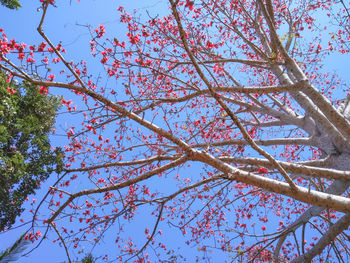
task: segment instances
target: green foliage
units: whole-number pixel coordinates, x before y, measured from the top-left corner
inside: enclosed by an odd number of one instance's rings
[[[95,263],[95,260],[91,254],[88,255],[82,259],[81,263]]]
[[[77,260],[78,261],[72,261],[72,263],[95,263],[96,261],[96,259],[91,255],[93,254],[87,254],[81,261]],[[1,260],[0,263],[2,263]],[[67,262],[62,262],[65,263]]]
[[[19,2],[17,1],[19,0],[0,0],[0,3],[6,7],[12,9],[19,9],[21,6]]]
[[[33,194],[41,182],[47,179],[50,174],[54,171],[59,172],[62,166],[62,154],[60,149],[52,150],[48,136],[54,124],[57,110],[60,105],[60,99],[57,97],[44,95],[40,93],[37,87],[24,82],[20,85],[10,84],[6,82],[4,75],[0,71],[0,183],[0,231],[11,226],[15,221],[16,217],[23,211],[22,205],[28,195]]]

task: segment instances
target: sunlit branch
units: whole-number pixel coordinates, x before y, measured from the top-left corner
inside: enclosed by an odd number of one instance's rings
[[[78,74],[74,71],[70,65],[65,59],[63,56],[52,43],[48,37],[47,37],[42,28],[42,26],[44,22],[48,6],[49,6],[49,2],[47,2],[43,4],[43,13],[39,24],[37,28],[37,30],[39,33],[41,35],[54,51],[59,58],[60,58],[63,63],[69,70],[74,76],[75,78],[80,84],[83,88],[86,88],[84,83]]]
[[[275,103],[282,109],[283,109],[286,114],[281,114],[282,118],[281,116],[280,119],[289,119],[296,119],[300,121],[301,123],[301,117],[297,114],[291,110],[284,110],[285,107],[283,106],[278,102],[274,99],[273,98],[274,103]],[[278,114],[279,110],[276,110],[271,108],[266,105],[250,94],[249,93],[247,97],[252,100],[255,104],[266,110],[267,112],[271,112],[270,114],[274,113],[276,117]],[[287,116],[286,118],[283,116]],[[270,95],[269,97],[271,97]]]
[[[275,165],[275,166],[288,183],[293,191],[297,190],[296,186],[291,179],[280,165],[276,161],[272,156],[258,146],[254,142],[248,133],[242,125],[239,120],[221,99],[219,95],[214,91],[211,85],[201,70],[190,49],[188,46],[187,42],[181,22],[177,11],[176,6],[172,0],[169,0],[171,4],[173,14],[176,20],[179,30],[180,37],[183,43],[184,47],[194,66],[198,74],[210,91],[211,94],[220,105],[226,112],[241,131],[245,139],[249,142],[253,149],[264,156]]]
[[[26,79],[30,79],[29,75],[18,67],[13,63],[1,54],[0,55],[1,60],[3,60],[7,63],[13,68],[19,72],[21,72],[16,74],[15,72],[0,64],[0,67],[4,69],[4,70],[9,72],[15,76],[22,77],[20,78]]]
[[[315,144],[314,143],[312,139],[308,138],[275,138],[277,139],[263,140],[254,140],[254,143],[258,145],[266,146],[283,145],[307,145],[311,146]],[[217,146],[238,145],[249,145],[249,144],[246,140],[242,139],[237,139],[239,140],[228,140],[220,142],[215,142],[208,144],[207,143],[197,144],[193,145],[193,147],[200,147]]]
[[[298,163],[296,164],[302,165],[306,165],[316,167],[330,167],[333,160],[332,156],[327,156],[326,158],[313,160],[307,161],[296,162]]]
[[[289,184],[252,173],[243,171],[233,167],[209,154],[209,153],[202,151],[194,154],[194,160],[199,160],[219,170],[224,173],[230,175],[223,178],[230,180],[235,180],[262,188],[266,190],[281,194],[292,197],[297,200],[307,203],[319,206],[327,207],[334,210],[347,212],[350,211],[350,199],[345,197],[339,196],[335,194],[321,192],[298,186],[296,185],[297,191],[294,191]]]
[[[242,120],[242,123],[246,125],[251,125],[257,127],[265,128],[267,127],[271,127],[284,126],[289,125],[291,124],[285,121],[277,121],[261,122],[251,122]]]
[[[222,100],[238,105],[245,108],[250,111],[260,112],[260,113],[269,115],[282,121],[288,122],[289,124],[293,124],[303,129],[304,123],[301,117],[299,117],[288,115],[280,111],[270,108],[266,106],[263,108],[257,105],[251,104],[238,100],[222,95],[220,96]]]
[[[273,38],[286,62],[290,66],[293,68],[293,74],[300,82],[304,82],[304,89],[302,90],[315,104],[322,112],[324,114],[328,117],[330,122],[340,131],[345,138],[349,138],[350,134],[350,123],[346,120],[344,120],[343,116],[336,110],[326,97],[319,92],[310,82],[295,61],[295,60],[290,57],[288,53],[285,49],[280,40],[277,34],[274,23],[269,16],[261,0],[258,1],[261,3],[262,10],[268,23],[270,31],[273,36]],[[270,0],[266,1],[270,3]]]
[[[327,207],[322,204],[321,204],[317,206],[315,205],[311,207],[298,217],[299,218],[295,221],[284,230],[284,234],[279,239],[274,251],[274,256],[275,260],[278,260],[279,256],[280,249],[281,249],[283,244],[289,233],[294,231],[298,228],[304,223],[308,222],[311,218],[317,216]],[[335,180],[326,190],[325,193],[330,193],[338,196],[342,194],[347,190],[350,185],[350,183],[348,182],[343,181],[339,180]]]
[[[219,92],[226,92],[249,93],[253,93],[257,94],[268,93],[281,92],[291,90],[298,90],[300,86],[299,85],[298,83],[294,85],[278,86],[272,86],[250,87],[240,87],[242,86],[233,87],[227,86],[229,87],[219,87],[213,88],[214,91]],[[182,97],[174,98],[166,98],[160,99],[161,101],[168,102],[182,102],[204,94],[210,94],[210,90],[201,90]]]
[[[283,92],[293,90],[298,90],[302,88],[304,86],[299,83],[295,83],[297,84],[287,85],[270,86],[252,87],[239,86],[237,87],[222,87],[216,88],[214,87],[213,89],[218,92],[222,91],[227,92],[251,93],[255,93],[260,94],[268,93]]]
[[[236,63],[240,63],[256,67],[265,67],[265,66],[270,64],[270,62],[266,61],[251,60],[237,59],[221,58],[223,59],[211,60],[203,61],[199,61],[198,64],[215,64],[232,62]],[[176,65],[181,65],[192,64],[192,62],[188,61],[183,61],[175,62],[171,61],[176,64],[175,65],[174,67],[178,66]]]
[[[348,140],[343,136],[323,113],[319,111],[317,107],[305,94],[300,91],[290,91],[291,94],[301,107],[302,107],[319,123],[332,134],[337,142],[344,145],[348,145]],[[280,82],[284,84],[291,84],[293,83],[282,69],[278,67],[274,66],[272,69],[279,78]]]
[[[298,176],[298,174],[302,174],[314,177],[326,178],[332,180],[339,180],[350,181],[350,172],[337,170],[328,168],[319,168],[295,163],[291,163],[280,161],[278,161],[279,163],[287,172],[294,173]],[[268,168],[274,168],[268,160],[256,158],[248,158],[226,157],[220,157],[219,159],[226,162],[230,162],[242,164],[247,164],[257,166],[262,166]]]
[[[271,94],[267,94],[268,97],[281,109],[289,115],[292,116],[298,116],[298,114],[284,104],[283,104],[276,98],[272,95]]]

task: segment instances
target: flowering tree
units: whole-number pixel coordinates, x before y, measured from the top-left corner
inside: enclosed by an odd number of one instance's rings
[[[34,229],[43,224],[55,232],[70,258],[69,241],[75,249],[88,240],[96,243],[110,235],[116,243],[116,254],[106,255],[104,259],[132,260],[143,262],[155,257],[164,258],[171,252],[162,238],[168,224],[183,234],[187,244],[194,245],[200,252],[216,248],[235,262],[259,261],[300,262],[336,260],[345,262],[349,260],[349,236],[346,231],[350,223],[350,201],[348,193],[350,171],[350,108],[346,85],[334,75],[323,71],[323,61],[326,56],[349,53],[349,13],[343,1],[235,1],[217,0],[189,1],[169,0],[169,14],[164,17],[152,17],[145,21],[120,7],[120,21],[127,27],[126,39],[111,37],[103,25],[91,29],[91,54],[104,66],[105,77],[117,84],[102,85],[84,61],[70,62],[64,57],[69,55],[62,43],[52,43],[49,32],[44,32],[46,13],[54,2],[41,0],[43,14],[37,29],[44,41],[36,45],[26,45],[11,41],[3,33],[0,44],[0,67],[11,78],[22,79],[44,89],[67,89],[74,94],[74,103],[67,98],[62,100],[70,113],[81,116],[81,123],[74,121],[66,132],[69,142],[65,148],[65,170],[33,213],[32,233],[26,238],[38,239],[41,234]],[[141,244],[126,229],[140,214],[153,220],[144,230],[144,238]],[[45,200],[52,214],[40,213]]]

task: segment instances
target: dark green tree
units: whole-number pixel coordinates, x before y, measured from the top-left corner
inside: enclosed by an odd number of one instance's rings
[[[11,84],[5,81],[6,76],[0,72],[0,184],[0,231],[11,226],[15,221],[16,217],[23,211],[22,205],[28,195],[33,194],[39,186],[41,182],[45,181],[53,171],[59,172],[60,167],[62,167],[62,155],[60,149],[52,150],[48,135],[52,129],[55,121],[56,113],[60,105],[60,100],[58,97],[41,94],[38,87],[29,84],[25,82],[18,84]]]
[[[12,9],[19,9],[21,6],[18,0],[0,0],[0,3],[6,7]]]

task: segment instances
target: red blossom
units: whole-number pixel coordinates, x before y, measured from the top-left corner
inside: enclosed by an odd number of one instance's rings
[[[26,62],[30,63],[34,63],[35,61],[32,57],[28,57],[26,61]]]
[[[266,168],[262,167],[260,167],[258,171],[258,173],[263,174],[269,173],[268,172],[268,170]]]
[[[47,45],[46,43],[42,42],[43,43],[39,43],[41,44],[39,45],[37,50],[40,52],[44,51],[44,50]],[[33,48],[34,50],[34,47]]]
[[[44,95],[47,95],[48,93],[48,88],[44,86],[39,86],[39,92]]]
[[[97,34],[97,38],[101,38],[105,33],[105,29],[104,25],[101,24],[94,30]]]
[[[188,10],[193,10],[194,6],[193,8],[194,2],[195,1],[186,0],[186,2],[185,7],[188,8],[190,9]]]
[[[25,57],[24,53],[21,52],[20,54],[19,52],[18,59],[23,60]]]
[[[55,75],[54,74],[50,74],[48,77],[49,80],[52,81],[55,79]]]
[[[126,35],[127,35],[129,39],[131,44],[133,44],[133,45],[138,43],[140,40],[140,34],[135,35],[131,33],[127,33]]]
[[[54,4],[55,1],[53,0],[40,0],[41,4],[42,3]]]
[[[7,91],[11,94],[14,94],[18,91],[9,87],[7,87]]]

